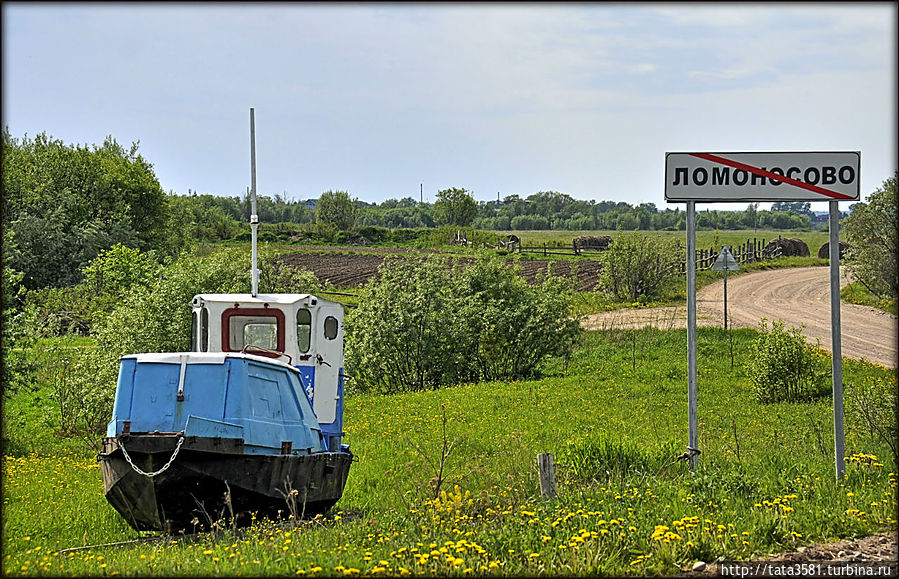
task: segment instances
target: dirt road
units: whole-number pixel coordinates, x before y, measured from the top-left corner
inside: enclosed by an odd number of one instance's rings
[[[798,327],[805,323],[804,334],[813,343],[818,339],[822,347],[831,350],[831,336],[829,267],[808,267],[770,270],[728,277],[728,319],[732,327],[757,327],[760,319],[783,320],[787,327]],[[873,308],[841,302],[841,342],[843,357],[860,358],[892,367],[897,366],[897,318]],[[589,316],[584,323],[585,327],[593,329],[608,327],[641,327],[648,324],[663,328],[685,327],[686,307],[676,307],[618,311]],[[700,326],[723,326],[723,281],[702,288],[697,293],[697,321]],[[841,286],[849,282],[844,277]]]

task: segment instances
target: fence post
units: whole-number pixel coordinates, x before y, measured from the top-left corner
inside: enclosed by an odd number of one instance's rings
[[[554,498],[557,496],[555,479],[554,474],[554,470],[553,455],[549,453],[540,453],[537,459],[541,490],[541,496],[550,498]]]
[[[547,249],[546,242],[543,242],[543,249],[544,257],[548,256],[547,255]]]

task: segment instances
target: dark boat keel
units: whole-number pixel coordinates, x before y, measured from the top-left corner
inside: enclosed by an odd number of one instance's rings
[[[181,437],[178,433],[129,435],[105,438],[100,460],[107,500],[137,531],[151,530],[167,532],[192,532],[232,515],[239,524],[250,522],[250,512],[269,517],[293,514],[307,517],[327,511],[341,498],[353,456],[347,452],[330,452],[310,454],[245,454],[241,439],[185,437],[177,455],[166,470],[153,477],[138,473],[126,459],[121,448],[123,444],[135,467],[147,473],[157,472],[169,462]]]

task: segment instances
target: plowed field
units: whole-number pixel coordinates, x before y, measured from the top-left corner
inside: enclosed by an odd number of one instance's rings
[[[321,282],[329,282],[337,287],[344,288],[363,284],[375,275],[385,256],[368,253],[346,253],[326,252],[320,253],[305,252],[286,255],[281,258],[282,262],[293,267],[309,269]],[[601,266],[598,261],[586,260],[576,262],[568,261],[520,260],[523,276],[531,283],[535,283],[540,273],[545,272],[550,263],[554,274],[565,277],[571,276],[575,268],[577,275],[577,286],[580,291],[592,290],[596,287]],[[459,258],[453,257],[453,261],[467,263],[473,262],[473,258]],[[511,264],[516,260],[506,260]]]

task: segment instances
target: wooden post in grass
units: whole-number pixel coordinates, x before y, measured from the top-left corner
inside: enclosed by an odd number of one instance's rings
[[[540,453],[537,458],[538,468],[541,490],[541,496],[547,498],[556,498],[557,494],[554,473],[553,455],[550,453]]]

